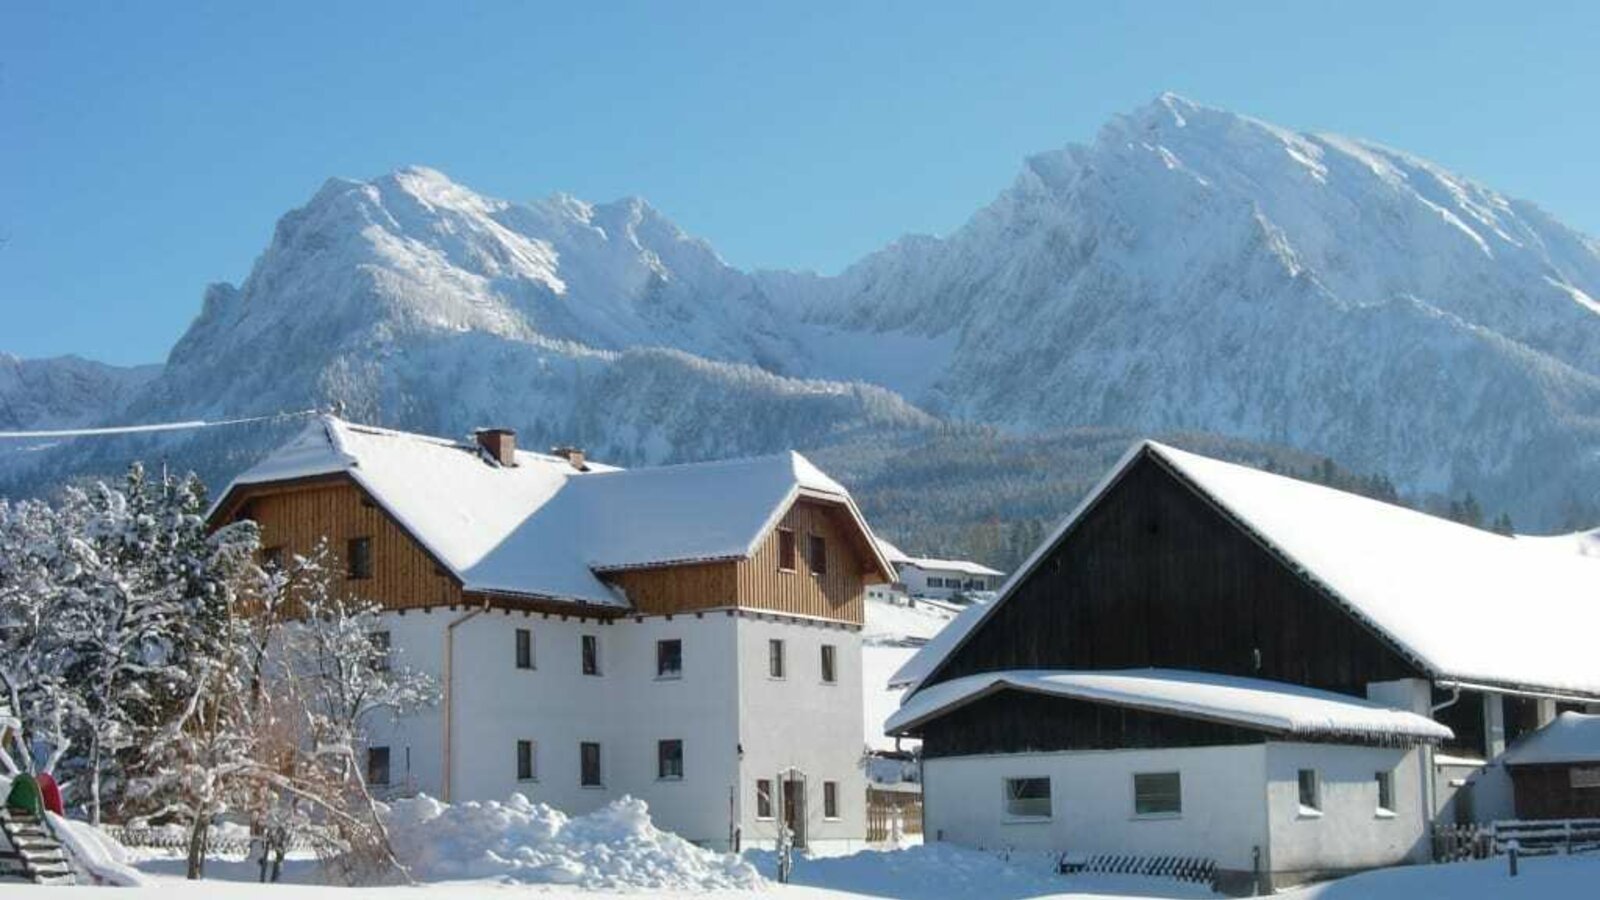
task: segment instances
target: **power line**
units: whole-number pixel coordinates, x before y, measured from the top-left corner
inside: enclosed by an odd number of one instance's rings
[[[0,431],[0,439],[44,439],[109,436],[210,428],[280,420],[316,415],[320,410],[310,409],[299,411],[213,421],[197,420],[151,424],[72,429],[23,431]]]

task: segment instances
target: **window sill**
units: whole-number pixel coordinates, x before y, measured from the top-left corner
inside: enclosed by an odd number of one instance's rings
[[[678,783],[684,780],[683,776],[660,776],[655,780],[659,783]]]
[[[776,676],[770,675],[766,677],[768,681],[778,682],[782,682],[788,680],[783,676]]]
[[[1297,818],[1302,819],[1319,819],[1323,817],[1323,811],[1319,809],[1300,805],[1297,811]]]
[[[824,816],[823,819],[824,822],[838,822],[842,821],[842,816]]]
[[[837,680],[830,681],[828,680],[822,680],[817,683],[821,686],[828,687],[836,687],[838,683]]]
[[[518,784],[537,784],[540,780],[536,777],[530,777],[528,778],[519,778],[516,780]]]
[[[771,816],[764,816],[758,815],[754,818],[759,822],[770,822],[775,821],[775,817]]]
[[[1174,813],[1161,813],[1135,814],[1130,817],[1130,821],[1150,821],[1181,820],[1183,817],[1181,812]]]
[[[1382,820],[1392,820],[1397,818],[1397,813],[1393,810],[1382,808],[1375,809],[1374,818]]]
[[[579,789],[588,790],[605,790],[606,786],[603,784],[581,784]]]
[[[680,681],[684,679],[680,672],[679,674],[668,674],[655,676],[655,681]]]
[[[1001,824],[1006,825],[1022,825],[1045,824],[1052,822],[1054,816],[1027,817],[1011,816],[1002,817]]]

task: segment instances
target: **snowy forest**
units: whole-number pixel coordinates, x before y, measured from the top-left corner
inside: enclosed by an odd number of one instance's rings
[[[65,488],[54,500],[0,501],[0,702],[20,723],[20,736],[0,749],[0,773],[50,773],[59,784],[70,811],[93,822],[176,824],[187,832],[189,877],[203,875],[208,824],[225,814],[249,824],[262,843],[262,880],[274,880],[289,843],[313,835],[361,881],[398,871],[356,755],[357,734],[368,716],[394,714],[436,701],[433,679],[402,666],[377,631],[378,607],[335,590],[336,562],[326,551],[262,564],[257,527],[247,520],[209,529],[205,488],[195,475],[153,477],[136,463],[120,484]]]

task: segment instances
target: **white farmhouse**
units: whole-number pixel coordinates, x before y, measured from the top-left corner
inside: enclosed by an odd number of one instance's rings
[[[260,522],[267,559],[306,553],[324,539],[342,560],[349,592],[382,602],[388,642],[401,663],[436,674],[444,692],[438,708],[368,728],[368,779],[390,793],[425,792],[451,801],[502,798],[515,791],[578,815],[627,794],[647,800],[658,824],[706,846],[771,845],[785,821],[801,846],[851,846],[865,838],[861,641],[865,584],[892,579],[892,571],[847,491],[798,454],[634,470],[595,465],[573,450],[549,456],[517,450],[511,432],[491,429],[459,442],[357,425],[327,416],[231,484],[211,514],[214,523],[246,518]]]
[[[897,580],[892,588],[912,597],[944,600],[960,595],[994,591],[1000,585],[1004,573],[976,562],[965,560],[909,556],[889,542],[880,539],[880,548],[897,572]],[[872,589],[881,592],[891,590],[889,585]]]
[[[1489,821],[1514,815],[1505,748],[1566,712],[1600,703],[1600,561],[1567,544],[1498,535],[1347,493],[1146,442],[1135,446],[1009,580],[995,601],[966,611],[893,676],[908,694],[886,725],[890,734],[922,738],[926,835],[979,846],[1049,849],[1073,860],[1185,858],[1215,870],[1219,887],[1242,892],[1429,857],[1429,828],[1436,821]],[[1583,764],[1563,763],[1540,786],[1588,784]]]

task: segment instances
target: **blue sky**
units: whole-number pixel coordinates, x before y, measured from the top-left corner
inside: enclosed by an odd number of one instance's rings
[[[736,265],[835,270],[905,232],[948,233],[1010,181],[1025,154],[1090,138],[1105,119],[1168,91],[1298,128],[1343,132],[1413,151],[1508,193],[1533,200],[1579,229],[1600,234],[1595,48],[1600,45],[1600,3],[833,3],[620,4],[275,2],[254,4],[116,3],[6,4],[0,25],[0,350],[33,357],[71,352],[116,362],[159,361],[196,312],[205,283],[242,280],[281,213],[304,202],[328,176],[370,177],[409,163],[428,164],[485,193],[520,200],[563,190],[596,201],[641,194]]]

